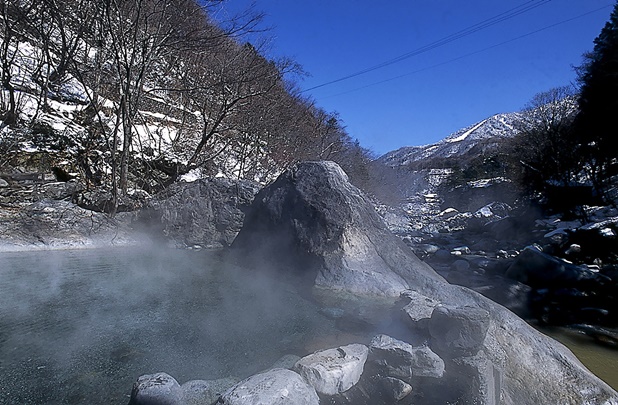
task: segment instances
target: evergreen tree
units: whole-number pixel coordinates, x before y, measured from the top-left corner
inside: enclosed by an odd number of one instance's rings
[[[585,63],[579,67],[579,79],[581,83],[581,93],[578,101],[579,111],[576,121],[576,130],[581,146],[580,156],[584,158],[586,166],[590,171],[590,175],[595,187],[601,194],[605,193],[616,168],[616,159],[618,151],[614,145],[618,134],[618,121],[616,115],[618,111],[618,1],[609,20],[595,40],[593,51],[585,55]]]

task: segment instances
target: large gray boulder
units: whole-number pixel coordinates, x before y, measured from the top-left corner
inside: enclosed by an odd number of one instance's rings
[[[140,212],[140,222],[151,229],[154,233],[165,237],[177,246],[226,247],[230,245],[236,236],[242,225],[244,217],[244,211],[252,201],[259,188],[258,183],[242,180],[233,180],[222,178],[199,179],[194,182],[181,182],[173,184],[167,189],[153,198]]]
[[[388,230],[369,199],[357,188],[349,182],[347,176],[339,166],[332,162],[305,162],[296,165],[284,173],[272,184],[259,192],[246,214],[244,225],[233,244],[234,248],[242,249],[249,261],[253,264],[263,262],[269,266],[278,265],[283,268],[292,268],[309,279],[318,287],[334,290],[341,290],[363,295],[397,296],[412,285],[418,288],[435,290],[444,280],[431,268],[416,257],[410,248]]]

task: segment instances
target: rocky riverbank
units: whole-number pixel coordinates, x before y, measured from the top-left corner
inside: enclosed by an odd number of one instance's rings
[[[211,399],[227,404],[280,403],[391,404],[395,402],[420,404],[453,403],[509,404],[568,403],[618,404],[618,394],[587,370],[565,347],[541,334],[505,308],[468,288],[448,283],[440,273],[451,279],[455,273],[466,274],[472,249],[441,247],[436,250],[426,245],[438,267],[448,266],[448,272],[435,270],[417,257],[407,244],[389,230],[367,197],[347,181],[347,176],[337,165],[327,162],[310,162],[294,166],[252,198],[257,188],[208,181],[187,185],[151,204],[145,215],[120,214],[113,221],[103,214],[84,215],[83,209],[65,200],[40,199],[30,203],[13,218],[14,224],[31,223],[32,229],[16,226],[3,237],[15,246],[61,246],[53,240],[113,241],[112,233],[126,235],[119,239],[130,243],[137,229],[148,229],[164,238],[171,238],[176,246],[226,246],[237,228],[239,232],[232,245],[230,258],[245,265],[247,271],[268,270],[293,282],[302,294],[310,293],[324,302],[327,312],[350,319],[343,297],[381,302],[380,310],[351,317],[358,327],[369,327],[377,333],[369,344],[354,343],[350,346],[328,347],[298,359],[284,367],[279,366],[231,385],[197,381],[180,385],[170,375],[156,374],[139,377],[133,391],[131,404],[209,404]],[[196,211],[192,198],[204,206]],[[524,283],[514,280],[515,291]],[[206,397],[206,391],[217,394]]]

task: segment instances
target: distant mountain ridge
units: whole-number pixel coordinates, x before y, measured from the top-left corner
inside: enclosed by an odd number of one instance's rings
[[[415,146],[403,147],[393,151],[389,152],[378,158],[376,162],[391,167],[406,166],[413,163],[436,158],[448,158],[457,155],[463,155],[477,146],[483,143],[491,144],[493,140],[512,137],[517,133],[516,124],[521,121],[521,113],[504,113],[497,114],[458,131],[435,143],[421,146]]]

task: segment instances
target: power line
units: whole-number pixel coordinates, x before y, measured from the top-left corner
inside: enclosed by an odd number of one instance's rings
[[[612,3],[576,16],[550,25],[527,33],[516,37],[487,47],[473,52],[468,53],[452,59],[404,74],[393,77],[369,84],[343,92],[321,98],[329,98],[343,95],[358,91],[363,89],[399,79],[408,76],[426,71],[466,58],[504,45],[538,33],[555,27],[564,24],[571,22],[578,19],[608,8],[613,7]]]
[[[362,70],[303,90],[305,92],[330,85],[336,83],[397,63],[409,58],[429,51],[447,44],[454,41],[515,17],[550,2],[552,0],[530,0],[523,4],[508,10],[495,16],[480,22],[462,30],[456,32],[441,39],[392,59]]]

